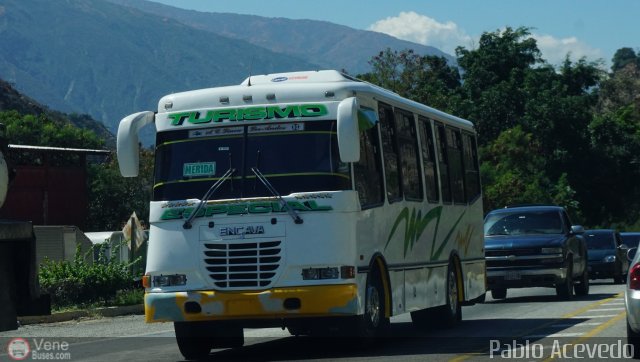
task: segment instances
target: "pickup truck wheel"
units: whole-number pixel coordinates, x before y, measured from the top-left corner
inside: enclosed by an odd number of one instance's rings
[[[499,289],[493,289],[491,290],[491,294],[493,299],[505,299],[507,294],[507,289],[505,288],[501,288]]]
[[[573,297],[573,293],[574,285],[573,287],[572,264],[572,260],[569,258],[568,263],[566,277],[563,281],[556,285],[556,293],[559,298],[563,300],[569,300]]]
[[[579,296],[584,296],[588,295],[589,291],[589,277],[588,268],[585,266],[584,270],[582,274],[579,279],[578,284],[575,284],[574,289],[576,295]]]

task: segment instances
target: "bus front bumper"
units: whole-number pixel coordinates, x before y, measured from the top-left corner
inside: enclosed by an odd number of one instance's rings
[[[174,292],[147,292],[144,297],[145,317],[145,322],[192,321],[247,319],[270,319],[357,315],[358,309],[357,285],[353,284],[340,285],[276,288],[263,291],[204,291]]]

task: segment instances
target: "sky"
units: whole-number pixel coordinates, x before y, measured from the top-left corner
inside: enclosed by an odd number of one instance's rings
[[[507,27],[516,28],[523,26],[530,28],[544,59],[555,65],[561,63],[568,53],[574,62],[584,56],[589,61],[602,60],[607,68],[616,50],[625,47],[640,51],[640,0],[424,0],[253,0],[151,0],[173,6],[206,12],[231,13],[297,19],[319,20],[347,26],[356,29],[377,31],[405,40],[436,47],[455,56],[455,47],[462,46],[468,49],[476,49],[481,33],[498,31]]]

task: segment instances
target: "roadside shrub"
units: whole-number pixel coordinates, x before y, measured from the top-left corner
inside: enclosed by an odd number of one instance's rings
[[[53,307],[58,308],[73,306],[79,306],[98,303],[108,304],[116,299],[119,291],[132,289],[134,284],[134,276],[130,271],[132,267],[138,260],[130,264],[118,261],[113,255],[107,259],[104,255],[103,250],[100,250],[100,259],[92,264],[85,261],[78,245],[74,261],[53,261],[46,259],[40,267],[39,280],[42,292],[50,294]],[[93,255],[94,251],[92,248],[89,252]],[[96,246],[101,248],[104,246]]]

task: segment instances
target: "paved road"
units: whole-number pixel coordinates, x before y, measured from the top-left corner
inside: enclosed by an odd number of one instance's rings
[[[486,303],[463,308],[463,322],[455,328],[444,330],[418,330],[412,325],[408,316],[393,317],[390,336],[376,345],[359,346],[333,339],[316,339],[290,336],[287,331],[276,329],[246,330],[246,347],[233,350],[213,350],[210,356],[212,360],[236,361],[255,360],[287,361],[291,360],[396,361],[422,361],[426,360],[447,361],[494,361],[499,357],[523,360],[578,359],[595,361],[611,357],[624,357],[627,352],[622,348],[626,341],[626,329],[623,296],[624,285],[612,285],[609,280],[593,281],[590,295],[569,301],[558,301],[553,289],[539,288],[510,290],[506,300],[493,300],[488,296]],[[118,317],[24,326],[14,331],[0,332],[0,361],[11,360],[5,351],[10,339],[17,337],[24,338],[41,359],[48,357],[74,361],[178,361],[182,359],[174,339],[172,323],[144,324],[142,316]]]

